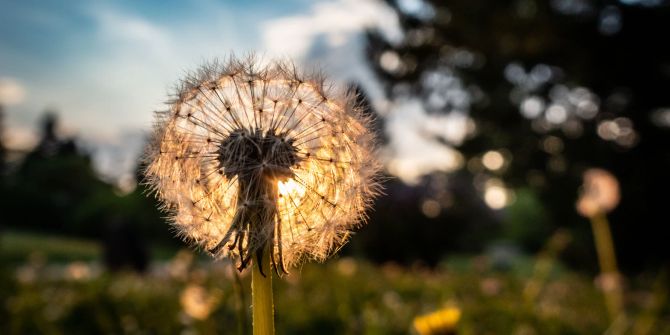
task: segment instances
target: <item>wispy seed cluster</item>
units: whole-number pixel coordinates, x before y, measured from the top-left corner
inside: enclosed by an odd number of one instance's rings
[[[168,110],[157,113],[155,131],[148,155],[147,182],[156,192],[179,235],[219,257],[229,256],[236,259],[240,270],[247,267],[267,244],[271,249],[272,264],[279,272],[306,259],[323,260],[346,242],[353,228],[365,221],[365,211],[378,190],[377,176],[379,164],[375,157],[375,139],[369,128],[370,121],[355,104],[355,95],[326,86],[321,76],[301,73],[290,63],[281,61],[259,66],[254,58],[240,60],[233,57],[226,61],[207,64],[183,80]]]

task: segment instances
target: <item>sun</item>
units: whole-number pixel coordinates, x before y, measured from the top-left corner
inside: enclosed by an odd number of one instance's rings
[[[305,187],[299,184],[293,179],[289,179],[285,181],[278,181],[278,191],[281,196],[291,196],[292,198],[297,200],[303,197],[305,193]]]

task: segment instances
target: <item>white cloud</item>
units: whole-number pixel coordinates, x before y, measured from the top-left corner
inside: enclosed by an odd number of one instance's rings
[[[10,77],[0,77],[0,105],[7,106],[11,106],[21,104],[24,100],[26,96],[26,91],[22,84],[15,79]]]
[[[395,102],[387,119],[388,131],[392,133],[391,140],[392,157],[389,161],[389,168],[390,172],[399,176],[408,183],[416,183],[421,176],[434,171],[442,171],[449,172],[461,167],[463,163],[463,157],[458,151],[429,139],[428,136],[439,135],[448,139],[460,136],[460,127],[452,128],[457,122],[462,122],[461,117],[457,120],[450,116],[435,117],[426,114],[420,101],[415,99]]]
[[[24,151],[29,150],[34,147],[38,143],[38,139],[35,133],[32,129],[18,126],[9,127],[3,131],[3,137],[2,139],[3,145],[12,150],[20,151]]]
[[[136,41],[144,43],[161,44],[167,44],[169,38],[163,29],[141,18],[128,15],[124,15],[109,9],[97,10],[92,13],[96,18],[105,35],[117,37],[121,40],[125,40]]]
[[[90,139],[84,143],[86,149],[93,153],[93,162],[100,174],[110,181],[120,182],[124,180],[133,180],[135,176],[134,173],[138,166],[138,160],[143,151],[149,132],[140,130],[125,130],[120,135],[110,138],[106,138]]]
[[[153,22],[148,18],[116,8],[98,5],[85,10],[94,21],[97,29],[95,42],[98,46],[95,59],[107,63],[113,63],[120,60],[125,62],[117,65],[125,65],[129,63],[149,65],[149,67],[162,66],[166,63],[174,62],[175,58],[180,59],[181,54],[178,44],[178,31],[172,30],[173,27],[162,26],[157,22]],[[125,67],[119,67],[112,70],[125,69]]]
[[[316,2],[309,13],[272,20],[264,25],[263,41],[266,48],[273,53],[283,54],[293,57],[302,57],[306,55],[317,36],[327,34],[329,47],[339,47],[344,40],[354,35],[360,35],[365,28],[378,28],[388,37],[395,40],[399,39],[401,35],[396,14],[387,6],[380,1],[374,0],[336,0],[338,1]]]
[[[361,84],[377,109],[383,109],[385,102],[383,90],[370,69],[365,58],[365,42],[363,35],[365,29],[373,28],[379,30],[389,39],[397,41],[403,36],[399,27],[398,18],[394,11],[382,2],[377,0],[336,0],[314,3],[310,11],[303,14],[276,19],[268,22],[263,26],[263,38],[264,46],[269,53],[276,56],[288,57],[299,60],[309,65],[318,65],[333,79],[341,83],[356,82]]]

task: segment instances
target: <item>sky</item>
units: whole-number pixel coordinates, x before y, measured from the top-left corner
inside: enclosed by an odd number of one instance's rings
[[[379,112],[387,117],[394,154],[389,168],[409,181],[430,170],[452,168],[459,163],[456,152],[425,140],[421,135],[427,117],[418,103],[410,101],[396,103],[387,99],[364,57],[363,31],[370,28],[378,29],[391,41],[399,41],[402,36],[395,13],[379,0],[359,0],[215,1],[211,0],[181,1],[123,1],[89,0],[47,1],[4,1],[0,17],[0,102],[5,106],[6,142],[11,148],[29,148],[37,137],[36,125],[45,110],[56,111],[60,117],[62,134],[77,136],[93,156],[96,169],[110,180],[129,179],[152,123],[153,111],[163,109],[173,87],[186,72],[211,59],[254,52],[264,58],[290,58],[306,66],[319,66],[337,83],[360,82]],[[446,118],[430,123],[449,131],[459,127]],[[418,0],[402,0],[403,4],[410,6]]]

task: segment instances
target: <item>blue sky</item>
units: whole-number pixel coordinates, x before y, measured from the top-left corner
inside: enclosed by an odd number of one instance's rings
[[[197,1],[189,2],[169,1],[117,2],[95,1],[11,1],[4,4],[0,17],[0,76],[13,78],[26,89],[25,103],[10,109],[10,122],[18,126],[26,126],[45,108],[53,108],[60,111],[66,124],[73,115],[78,121],[70,120],[75,128],[98,128],[104,124],[112,134],[119,127],[135,127],[148,120],[147,115],[132,115],[138,112],[133,107],[148,104],[161,97],[182,72],[206,59],[226,54],[232,50],[239,52],[257,49],[261,45],[262,23],[292,13],[298,13],[310,9],[301,1],[272,2],[244,1],[229,2]]]
[[[378,109],[389,116],[390,126],[402,139],[396,151],[408,154],[409,159],[395,162],[416,173],[455,164],[453,153],[423,143],[417,148],[425,118],[420,105],[414,102],[393,105],[385,98],[380,85],[370,70],[364,57],[363,31],[368,28],[380,29],[390,40],[398,40],[401,34],[395,13],[380,0],[268,1],[113,1],[109,0],[27,1],[5,1],[0,16],[0,102],[5,106],[7,130],[5,141],[14,147],[27,147],[36,139],[35,126],[45,109],[56,110],[61,117],[61,130],[65,135],[77,135],[93,154],[96,166],[102,174],[114,178],[130,176],[152,121],[152,111],[162,109],[172,87],[185,72],[212,58],[254,51],[265,58],[287,57],[306,65],[318,65],[337,82],[345,83],[355,81],[362,84]],[[405,110],[395,118],[392,113],[395,108]]]

